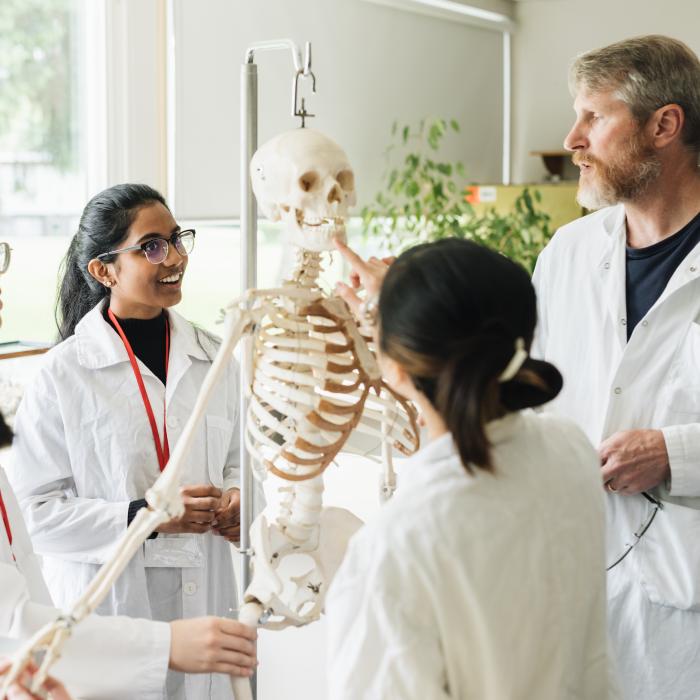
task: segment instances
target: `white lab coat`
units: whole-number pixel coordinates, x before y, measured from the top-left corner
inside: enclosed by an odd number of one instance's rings
[[[665,505],[635,548],[608,576],[609,630],[624,697],[636,700],[667,698],[682,700],[697,699],[700,687],[700,246],[696,247],[676,271],[659,299],[636,327],[628,343],[626,335],[625,253],[626,233],[624,208],[621,204],[595,213],[562,227],[540,256],[534,278],[540,306],[536,353],[554,363],[563,373],[564,389],[547,408],[580,424],[594,445],[620,430],[640,428],[662,429],[670,460],[671,482],[655,490]],[[609,564],[622,551],[632,532],[647,519],[650,507],[642,496],[607,496]]]
[[[330,588],[327,603],[329,638],[329,697],[333,700],[438,700],[442,698],[485,700],[604,700],[608,692],[605,604],[603,501],[595,452],[577,427],[556,417],[543,418],[530,414],[512,414],[488,426],[496,471],[466,473],[449,434],[438,438],[409,460],[401,473],[398,492],[352,540],[344,560]]]
[[[52,674],[61,679],[74,697],[130,700],[136,698],[160,699],[166,677],[170,646],[170,629],[166,623],[117,617],[92,616],[76,627],[65,647],[61,659],[52,670]],[[0,490],[6,507],[13,539],[11,548],[5,527],[0,522],[0,638],[6,637],[24,641],[45,624],[56,619],[61,613],[52,604],[14,494],[2,468],[0,468]]]
[[[121,339],[102,316],[99,304],[80,321],[74,335],[48,352],[35,380],[28,386],[16,417],[15,436],[8,474],[18,496],[35,549],[43,557],[45,577],[54,602],[64,609],[84,590],[126,530],[128,502],[141,498],[160,474],[153,438],[133,372]],[[201,535],[161,535],[144,543],[115,584],[97,612],[168,621],[211,614],[229,617],[236,604],[230,545],[221,537],[208,533]],[[171,340],[167,388],[140,362],[141,373],[161,431],[163,398],[166,402],[168,438],[172,451],[180,436],[217,348],[212,340],[174,312],[170,311]],[[233,360],[209,403],[203,423],[192,445],[182,484],[210,483],[225,490],[238,484],[237,374]],[[183,675],[169,671],[167,698],[231,698],[229,677],[222,675]]]

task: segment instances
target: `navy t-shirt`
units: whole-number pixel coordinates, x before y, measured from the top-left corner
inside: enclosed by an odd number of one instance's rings
[[[626,278],[627,338],[629,339],[636,325],[645,315],[661,295],[676,269],[700,241],[700,212],[677,233],[653,245],[640,249],[626,248]]]

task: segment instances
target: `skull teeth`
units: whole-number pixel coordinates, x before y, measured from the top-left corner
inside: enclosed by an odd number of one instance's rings
[[[323,217],[305,218],[302,209],[296,209],[296,216],[297,224],[301,227],[339,226],[344,225],[344,219],[341,217]]]
[[[311,219],[313,220],[302,219],[300,222],[301,225],[309,227],[332,226],[336,226],[344,224],[343,219],[339,218],[322,218],[318,219]]]

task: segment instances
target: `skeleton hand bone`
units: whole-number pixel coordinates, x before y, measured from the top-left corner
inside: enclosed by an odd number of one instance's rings
[[[29,664],[23,671],[21,676],[18,681],[11,686],[8,691],[8,696],[9,700],[43,700],[49,694],[51,700],[71,700],[70,696],[61,682],[48,676],[36,693],[30,690],[33,684],[33,677],[38,668],[33,664]],[[0,661],[0,677],[10,668],[10,664],[6,661]]]

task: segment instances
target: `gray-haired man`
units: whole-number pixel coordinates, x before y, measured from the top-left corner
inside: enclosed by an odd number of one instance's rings
[[[560,229],[539,259],[534,278],[540,300],[539,353],[561,368],[565,388],[550,408],[577,421],[600,450],[602,482],[608,492],[608,573],[609,629],[613,658],[625,699],[694,699],[700,696],[700,213],[700,60],[685,44],[663,36],[649,36],[623,41],[578,57],[570,73],[576,120],[564,143],[581,170],[578,199],[584,207],[599,210]]]

